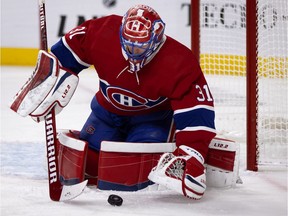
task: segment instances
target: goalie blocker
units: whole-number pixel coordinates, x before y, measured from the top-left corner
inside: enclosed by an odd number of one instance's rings
[[[55,114],[60,113],[63,108],[68,104],[76,89],[78,84],[79,79],[77,75],[60,66],[57,58],[53,55],[45,51],[40,50],[38,56],[37,64],[35,70],[32,75],[29,79],[15,96],[11,104],[10,103],[10,108],[21,116],[25,118],[29,114],[36,122],[42,121],[52,108],[55,107]]]
[[[99,154],[87,148],[75,149],[77,145],[88,145],[83,141],[79,140],[78,136],[78,132],[67,130],[63,130],[58,133],[58,143],[60,151],[58,155],[60,163],[60,175],[65,184],[81,182],[84,177],[84,173],[90,184],[95,184],[101,190],[132,191],[137,191],[146,188],[154,183],[149,178],[153,180],[153,174],[155,180],[158,174],[156,171],[159,167],[158,161],[164,152],[173,152],[176,148],[175,143],[134,143],[103,141],[101,144],[101,150]],[[233,141],[225,139],[215,138],[210,142],[208,155],[205,166],[206,168],[206,185],[209,187],[231,187],[235,186],[239,177],[239,144]]]

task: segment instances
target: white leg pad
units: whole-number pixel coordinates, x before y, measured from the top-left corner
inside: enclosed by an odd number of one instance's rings
[[[240,150],[239,143],[230,140],[218,138],[214,138],[211,142],[209,146],[209,150],[206,167],[207,178],[206,181],[208,187],[215,187],[219,188],[232,187],[236,186],[237,183],[243,183],[239,176]]]

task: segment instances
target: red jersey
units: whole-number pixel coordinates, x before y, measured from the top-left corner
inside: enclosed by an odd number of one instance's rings
[[[176,141],[177,145],[183,144],[188,145],[191,143],[205,143],[206,148],[210,141],[215,135],[213,97],[212,97],[204,76],[197,61],[192,53],[190,49],[168,36],[160,50],[151,61],[138,72],[129,72],[129,61],[123,57],[119,33],[122,17],[120,16],[113,15],[105,17],[91,20],[85,22],[68,33],[56,44],[52,47],[51,51],[57,56],[63,67],[67,68],[77,73],[93,64],[99,77],[99,90],[96,95],[99,104],[109,111],[119,115],[140,115],[162,110],[173,110],[176,129]]]

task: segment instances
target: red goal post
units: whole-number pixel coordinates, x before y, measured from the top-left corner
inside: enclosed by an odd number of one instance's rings
[[[257,171],[260,166],[268,166],[283,165],[287,167],[288,119],[288,77],[288,57],[287,38],[288,6],[286,0],[191,0],[191,48],[198,59],[206,76],[215,100],[216,128],[219,133],[237,139],[246,144],[247,169]]]

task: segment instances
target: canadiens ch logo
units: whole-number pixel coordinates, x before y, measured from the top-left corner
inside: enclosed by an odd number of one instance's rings
[[[148,99],[136,94],[135,93],[122,88],[111,86],[105,81],[104,80],[100,80],[100,88],[102,93],[109,102],[118,109],[120,110],[127,111],[139,111],[149,109],[158,105],[164,102],[167,98],[165,97],[159,97],[158,99],[154,100]]]

